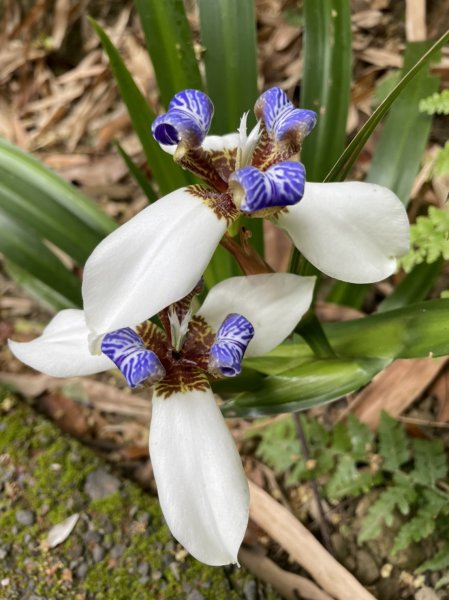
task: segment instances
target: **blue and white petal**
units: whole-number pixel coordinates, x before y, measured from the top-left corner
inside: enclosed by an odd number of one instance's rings
[[[218,217],[199,195],[195,195],[187,188],[182,188],[153,203],[107,237],[97,246],[86,263],[83,282],[83,296],[87,323],[91,333],[90,339],[92,351],[100,352],[99,342],[105,333],[126,327],[132,327],[144,321],[171,304],[181,299],[193,289],[203,274],[211,257],[228,226],[226,219]]]
[[[170,102],[167,113],[160,116],[155,119],[152,125],[152,133],[157,142],[164,146],[176,146],[182,141],[191,147],[199,147],[206,136],[209,129],[213,114],[213,105],[208,96],[199,90],[191,89],[187,89],[176,94]]]
[[[228,315],[217,331],[215,340],[210,350],[209,363],[209,371],[214,375],[230,377],[238,375],[241,371],[241,365],[245,351],[249,343],[254,336],[254,328],[250,322],[246,318],[239,314],[235,313]]]
[[[315,125],[317,117],[314,111],[303,109],[297,109],[288,98],[284,91],[275,87],[268,90],[261,95],[258,99],[255,106],[255,114],[258,119],[262,119],[269,135],[279,142],[289,138],[299,143],[309,134]]]
[[[115,367],[113,362],[105,356],[94,356],[89,352],[88,343],[88,332],[83,311],[75,309],[66,309],[56,314],[44,330],[41,336],[29,342],[17,342],[9,339],[8,344],[11,351],[17,358],[27,365],[41,372],[54,377],[68,377],[95,374]]]
[[[223,565],[237,562],[237,555],[248,523],[249,501],[248,487],[239,455],[210,388],[206,390],[172,394],[169,398],[158,397],[157,393],[153,393],[150,438],[150,454],[161,507],[167,524],[175,538],[197,559],[209,565]]]
[[[287,273],[272,273],[230,278],[219,283],[210,290],[203,304],[197,314],[203,317],[212,329],[217,331],[228,314],[237,313],[244,316],[254,327],[254,337],[250,342],[245,354],[247,357],[265,354],[277,346],[290,334],[309,307],[312,300],[315,277],[304,277]]]
[[[327,275],[344,281],[356,283],[369,283],[381,280],[394,273],[397,267],[397,258],[405,254],[409,247],[409,221],[404,207],[397,196],[385,187],[369,183],[354,182],[342,183],[306,183],[304,196],[299,204],[288,208],[278,216],[277,224],[286,230],[299,250],[310,262]]]
[[[105,335],[101,345],[101,350],[107,357],[111,359],[124,376],[129,386],[133,388],[145,381],[151,384],[161,380],[165,375],[165,369],[154,352],[146,348],[141,338],[135,331],[130,328],[124,328]]]
[[[230,178],[231,188],[234,193],[234,199],[239,208],[243,212],[251,213],[268,208],[294,205],[300,201],[304,193],[305,177],[305,168],[301,163],[292,161],[285,161],[270,167],[267,171],[263,172],[254,167],[245,167],[235,172]]]

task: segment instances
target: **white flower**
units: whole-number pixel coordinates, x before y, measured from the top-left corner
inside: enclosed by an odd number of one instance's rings
[[[338,279],[355,283],[369,283],[386,278],[396,270],[396,258],[408,252],[409,226],[406,211],[396,195],[382,186],[357,182],[331,183],[305,183],[305,168],[295,159],[303,139],[315,125],[315,112],[295,108],[280,88],[273,88],[263,94],[256,103],[255,112],[259,122],[250,134],[246,134],[246,113],[242,119],[238,133],[221,136],[207,136],[212,116],[212,104],[204,93],[187,89],[174,97],[167,113],[157,118],[152,125],[153,134],[164,150],[172,154],[176,162],[203,178],[209,187],[191,186],[174,191],[148,207],[101,242],[87,261],[84,274],[83,294],[87,325],[91,331],[91,348],[97,348],[103,334],[128,325],[135,325],[151,314],[180,299],[196,284],[228,227],[242,214],[253,217],[267,217],[287,231],[299,251],[322,272]]]
[[[280,273],[231,278],[221,282],[211,289],[200,309],[194,315],[190,305],[198,287],[187,297],[160,312],[159,317],[165,331],[147,321],[138,326],[135,331],[127,326],[136,324],[133,318],[125,328],[105,335],[101,346],[105,354],[94,356],[90,354],[87,341],[88,331],[83,310],[64,310],[56,315],[39,338],[27,343],[9,342],[10,349],[22,362],[52,376],[66,377],[96,373],[117,365],[132,387],[146,380],[154,384],[152,417],[150,435],[150,453],[162,510],[168,525],[176,539],[197,559],[211,565],[220,565],[237,562],[237,554],[247,526],[249,501],[247,483],[236,447],[217,406],[207,376],[238,374],[245,349],[247,356],[256,356],[268,352],[288,336],[311,303],[315,278]],[[143,313],[138,301],[133,300],[135,306]],[[122,298],[127,302],[131,291]],[[118,297],[117,312],[121,310]]]

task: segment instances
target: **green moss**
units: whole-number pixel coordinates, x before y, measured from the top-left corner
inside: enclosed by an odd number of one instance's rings
[[[0,594],[5,593],[8,600],[19,600],[33,593],[52,600],[76,600],[78,593],[88,600],[152,600],[156,598],[167,600],[181,600],[187,597],[190,591],[197,590],[208,600],[237,600],[243,597],[242,589],[245,581],[252,578],[245,569],[225,569],[205,566],[184,553],[172,538],[162,519],[158,502],[130,481],[123,480],[119,491],[102,499],[93,501],[84,493],[85,478],[92,471],[104,466],[103,462],[88,449],[64,435],[49,422],[35,414],[26,404],[18,403],[14,408],[8,399],[8,411],[2,420],[3,429],[0,435],[0,453],[7,454],[7,460],[0,462],[0,471],[8,471],[9,493],[0,493],[0,546],[8,549],[7,557],[0,563],[0,579],[9,578],[8,588],[0,588]],[[47,551],[43,543],[53,525],[62,521],[76,511],[82,516],[67,540],[57,547]],[[96,563],[92,560],[93,543],[86,541],[88,530],[102,534],[101,546],[105,551],[104,557]],[[18,525],[14,516],[19,509],[33,510],[37,521],[29,527]],[[76,570],[80,560],[88,565],[87,573],[79,579]],[[267,591],[260,598],[275,600],[278,596]],[[117,558],[112,551],[118,543],[124,547]],[[142,575],[141,565],[148,565],[148,575]],[[234,583],[231,590],[229,579]]]

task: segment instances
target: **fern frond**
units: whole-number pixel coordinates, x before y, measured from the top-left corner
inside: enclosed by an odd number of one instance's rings
[[[444,147],[440,149],[435,159],[433,170],[433,174],[437,176],[445,175],[445,174],[449,173],[449,141],[447,141],[444,146]]]
[[[444,90],[439,93],[435,93],[428,97],[421,100],[419,104],[419,111],[424,112],[430,115],[437,114],[442,114],[449,115],[449,90]]]
[[[408,444],[406,436],[402,426],[385,412],[382,412],[379,428],[379,451],[383,460],[382,469],[394,472],[400,468],[409,458]]]
[[[430,559],[426,561],[417,569],[417,573],[422,573],[428,570],[432,571],[436,571],[440,570],[445,569],[449,566],[449,541],[441,549],[437,554]]]
[[[395,509],[398,509],[403,515],[407,515],[410,511],[411,504],[416,500],[416,493],[414,487],[410,486],[401,485],[388,488],[382,492],[376,502],[371,505],[366,516],[363,520],[362,526],[358,536],[358,542],[361,543],[376,538],[381,532],[383,523],[390,527],[393,522]]]
[[[406,548],[413,542],[418,542],[426,538],[434,532],[438,516],[447,508],[447,499],[430,490],[425,490],[422,495],[422,504],[413,518],[403,525],[395,539],[391,552],[393,555]]]
[[[439,479],[444,479],[448,472],[448,465],[443,442],[437,439],[433,440],[413,439],[414,468],[410,475],[418,484],[433,486]]]
[[[326,496],[331,499],[338,499],[345,496],[355,496],[368,491],[373,487],[383,482],[383,475],[379,472],[373,473],[367,469],[363,469],[357,468],[356,463],[350,455],[342,455],[339,459],[335,470],[325,487]]]

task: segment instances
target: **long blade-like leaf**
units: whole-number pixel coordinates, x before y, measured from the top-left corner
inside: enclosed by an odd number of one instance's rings
[[[240,416],[251,417],[303,410],[332,401],[358,389],[370,381],[374,375],[388,364],[389,360],[363,359],[328,359],[316,360],[310,364],[299,367],[286,376],[268,376],[256,391],[246,391],[224,405],[222,409],[225,416]]]
[[[212,128],[213,133],[223,134],[236,131],[243,113],[252,109],[257,97],[256,25],[254,6],[254,0],[199,0],[201,40],[205,49],[204,56],[208,92],[215,106],[215,110]]]
[[[351,321],[329,324],[324,326],[328,338],[338,358],[316,359],[304,341],[297,337],[294,343],[284,343],[265,356],[245,360],[245,366],[269,375],[256,387],[235,396],[223,408],[225,415],[251,416],[303,409],[337,399],[346,393],[357,389],[372,379],[374,375],[396,358],[420,358],[430,356],[440,356],[449,354],[449,300],[433,300]]]
[[[161,194],[165,194],[187,184],[191,180],[173,162],[172,158],[162,151],[151,135],[151,123],[155,117],[146,100],[134,81],[122,58],[106,33],[97,22],[90,18],[91,24],[98,36],[109,59],[110,65],[119,89],[122,98],[128,110],[133,127],[142,145],[148,163],[152,171],[152,175],[159,185]]]
[[[10,178],[16,181],[17,185],[21,184],[29,186],[31,197],[23,198],[30,203],[38,202],[37,195],[39,195],[39,201],[45,197],[45,202],[52,202],[55,210],[61,207],[79,221],[98,234],[98,242],[115,228],[115,224],[92,200],[85,196],[76,188],[65,181],[33,157],[0,137],[0,167],[3,173],[9,173]]]
[[[447,31],[423,56],[401,79],[398,84],[387,97],[378,107],[357,134],[345,150],[326,177],[326,181],[338,181],[344,179],[353,165],[373,131],[399,95],[406,88],[409,83],[428,63],[441,49],[449,40],[449,31]]]
[[[192,36],[185,13],[183,0],[134,0],[134,4],[139,15],[147,46],[155,72],[161,97],[162,104],[166,107],[175,93],[187,88],[203,89],[203,86],[192,42]]]
[[[301,89],[301,106],[316,111],[318,115],[318,121],[314,131],[306,138],[300,159],[306,166],[307,178],[312,181],[322,181],[342,152],[345,144],[345,132],[350,96],[351,74],[351,25],[349,0],[304,0],[304,72]]]
[[[367,181],[386,186],[397,194],[403,203],[407,206],[414,180],[419,168],[424,150],[426,146],[432,122],[432,116],[419,112],[419,104],[422,99],[437,91],[439,86],[439,76],[430,75],[428,69],[422,68],[399,96],[393,106],[386,120],[379,142],[376,147],[372,163],[368,174]],[[431,44],[427,42],[408,43],[405,54],[402,78],[412,68],[429,49]],[[438,53],[434,53],[434,58],[438,59]]]
[[[81,306],[81,283],[42,242],[30,228],[16,222],[4,214],[0,212],[0,251],[6,258],[37,279],[41,281],[47,286],[55,290],[73,306]]]

